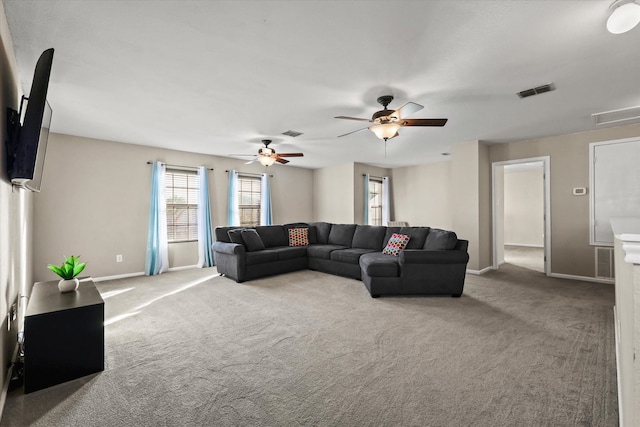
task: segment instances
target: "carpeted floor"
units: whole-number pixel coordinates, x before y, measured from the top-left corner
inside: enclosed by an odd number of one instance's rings
[[[555,279],[510,264],[483,276],[468,275],[463,297],[370,298],[361,282],[310,271],[302,271],[240,284],[215,275],[215,269],[170,272],[159,277],[140,277],[97,284],[106,301],[106,371],[26,395],[20,391],[10,392],[0,426],[79,426],[505,426],[616,426],[617,418],[613,317],[614,288],[610,285]]]

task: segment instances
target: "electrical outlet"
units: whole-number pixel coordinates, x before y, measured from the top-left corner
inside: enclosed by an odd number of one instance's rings
[[[123,262],[123,258],[122,254],[118,254],[117,256],[116,254],[116,262],[120,263]]]

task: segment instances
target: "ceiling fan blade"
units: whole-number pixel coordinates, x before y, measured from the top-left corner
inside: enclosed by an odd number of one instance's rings
[[[401,121],[401,126],[435,126],[442,127],[447,123],[448,119],[406,119]]]
[[[256,157],[255,157],[251,160],[247,162],[244,163],[246,164],[250,164],[256,162],[258,159],[257,155]]]
[[[392,113],[391,116],[401,119],[410,115],[424,108],[422,105],[413,102],[409,102],[404,105]]]
[[[340,135],[337,136],[339,137],[343,137],[354,133],[359,132],[363,130],[370,129],[367,127],[363,128],[344,134]]]
[[[279,157],[279,156],[276,158],[276,162],[283,164],[289,163],[289,161],[285,159]]]
[[[359,118],[344,116],[335,116],[334,118],[340,119],[344,119],[351,120],[360,121],[371,122],[371,120],[369,119]]]
[[[304,156],[303,153],[278,153],[277,156],[282,157],[302,157]]]
[[[253,157],[255,156],[254,154],[248,155],[250,154],[228,154],[228,156],[241,157]]]

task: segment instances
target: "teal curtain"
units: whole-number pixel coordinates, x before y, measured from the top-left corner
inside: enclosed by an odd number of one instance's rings
[[[368,226],[369,222],[369,204],[370,198],[369,185],[370,175],[365,173],[364,178],[364,205],[363,224]]]
[[[235,170],[230,170],[229,173],[228,194],[227,207],[227,226],[238,226],[240,225],[238,196],[237,197],[238,187],[238,172]]]
[[[273,221],[272,216],[271,194],[270,187],[270,181],[268,173],[263,173],[261,177],[261,188],[260,225],[272,225]]]
[[[168,245],[167,230],[166,203],[164,191],[165,187],[165,165],[157,161],[152,164],[152,181],[150,199],[147,248],[145,266],[145,275],[155,275],[160,274],[168,270]]]
[[[208,171],[206,167],[200,166],[198,169],[199,187],[198,204],[198,252],[199,256],[198,267],[211,267],[215,265],[212,251],[213,239],[213,234],[211,216]]]

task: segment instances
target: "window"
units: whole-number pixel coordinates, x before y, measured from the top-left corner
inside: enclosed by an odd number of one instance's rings
[[[383,201],[382,194],[382,180],[370,179],[369,182],[369,204],[368,202],[369,210],[368,215],[369,221],[369,225],[382,225],[382,205]]]
[[[238,177],[238,203],[240,222],[240,226],[250,227],[260,225],[261,187],[261,179],[258,177],[249,176],[240,174]]]
[[[167,169],[165,176],[165,190],[167,221],[167,236],[169,242],[190,241],[194,241],[198,239],[198,229],[197,218],[199,183],[198,176],[195,171]]]

